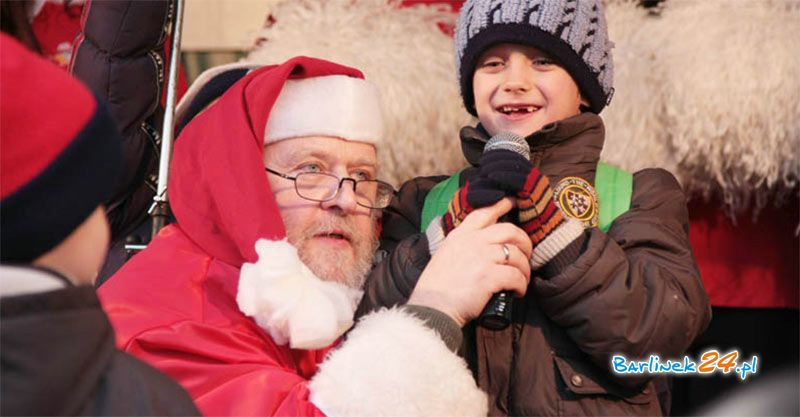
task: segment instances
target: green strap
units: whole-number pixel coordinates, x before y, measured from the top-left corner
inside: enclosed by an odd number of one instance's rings
[[[421,218],[420,230],[424,232],[432,220],[436,217],[445,214],[452,196],[456,193],[459,188],[460,180],[460,172],[453,175],[436,185],[427,195],[424,202]]]
[[[599,213],[598,226],[603,232],[607,232],[615,219],[629,209],[632,193],[632,174],[619,168],[602,162],[598,162],[595,179],[595,188],[598,195]],[[451,199],[460,186],[460,172],[436,185],[428,194],[425,199],[422,212],[420,231],[424,232],[435,217],[445,214]]]
[[[599,201],[599,212],[598,227],[604,232],[608,232],[614,220],[629,209],[632,193],[632,174],[619,168],[600,161],[597,166],[595,178],[595,188],[597,192]]]

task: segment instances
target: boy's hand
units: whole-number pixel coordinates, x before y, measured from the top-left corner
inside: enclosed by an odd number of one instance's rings
[[[554,231],[557,227],[564,223],[565,219],[560,209],[556,206],[553,196],[553,191],[546,176],[541,174],[539,168],[533,168],[528,174],[520,191],[517,191],[520,227],[530,236],[534,248]]]
[[[553,199],[553,192],[548,179],[523,156],[509,150],[493,150],[483,155],[480,160],[480,178],[489,180],[494,183],[495,187],[514,194],[518,199],[518,215],[520,227],[530,236],[531,241],[535,247],[555,230],[560,225],[566,221]]]
[[[464,186],[455,193],[449,204],[447,213],[443,216],[443,226],[445,235],[447,235],[461,223],[467,215],[471,213],[475,209],[492,205],[501,200],[506,195],[503,191],[498,189],[489,179],[479,177],[472,180],[467,180]]]
[[[495,187],[507,192],[509,195],[513,195],[523,190],[527,178],[533,167],[529,160],[517,153],[507,150],[499,149],[487,152],[480,158],[479,163],[480,167],[479,176],[490,180],[495,183]]]

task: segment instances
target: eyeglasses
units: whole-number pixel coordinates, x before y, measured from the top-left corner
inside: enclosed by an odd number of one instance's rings
[[[276,171],[269,168],[264,168],[267,172],[289,180],[294,181],[297,194],[304,199],[312,201],[323,202],[332,200],[337,196],[342,185],[347,181],[352,182],[357,205],[372,209],[382,209],[387,207],[395,193],[394,188],[388,183],[377,180],[358,180],[348,177],[340,178],[332,174],[312,172],[299,173],[294,177]]]

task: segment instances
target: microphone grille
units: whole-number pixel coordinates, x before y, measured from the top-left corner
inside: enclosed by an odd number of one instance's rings
[[[512,151],[522,156],[526,159],[530,159],[530,148],[524,138],[514,133],[508,132],[500,132],[490,139],[485,146],[483,152],[485,153],[494,150],[498,150],[500,149]]]

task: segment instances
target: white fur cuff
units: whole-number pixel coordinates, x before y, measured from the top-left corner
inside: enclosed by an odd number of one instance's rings
[[[487,397],[476,385],[464,361],[448,349],[437,333],[411,314],[398,309],[384,309],[364,317],[348,335],[347,340],[329,355],[309,385],[311,401],[327,415],[332,416],[484,416],[488,413]]]
[[[320,349],[328,346],[352,326],[354,311],[363,293],[339,283],[324,281],[315,276],[299,258],[295,247],[286,240],[274,241],[259,239],[255,246],[259,259],[255,264],[246,263],[242,265],[238,286],[237,301],[240,310],[246,315],[254,318],[257,324],[270,334],[274,341],[281,346],[288,342],[291,348],[308,349]]]
[[[583,223],[574,219],[568,218],[566,222],[560,226],[534,248],[530,261],[531,267],[534,270],[538,269],[543,266],[557,255],[562,250],[566,247],[583,233],[584,229]]]

